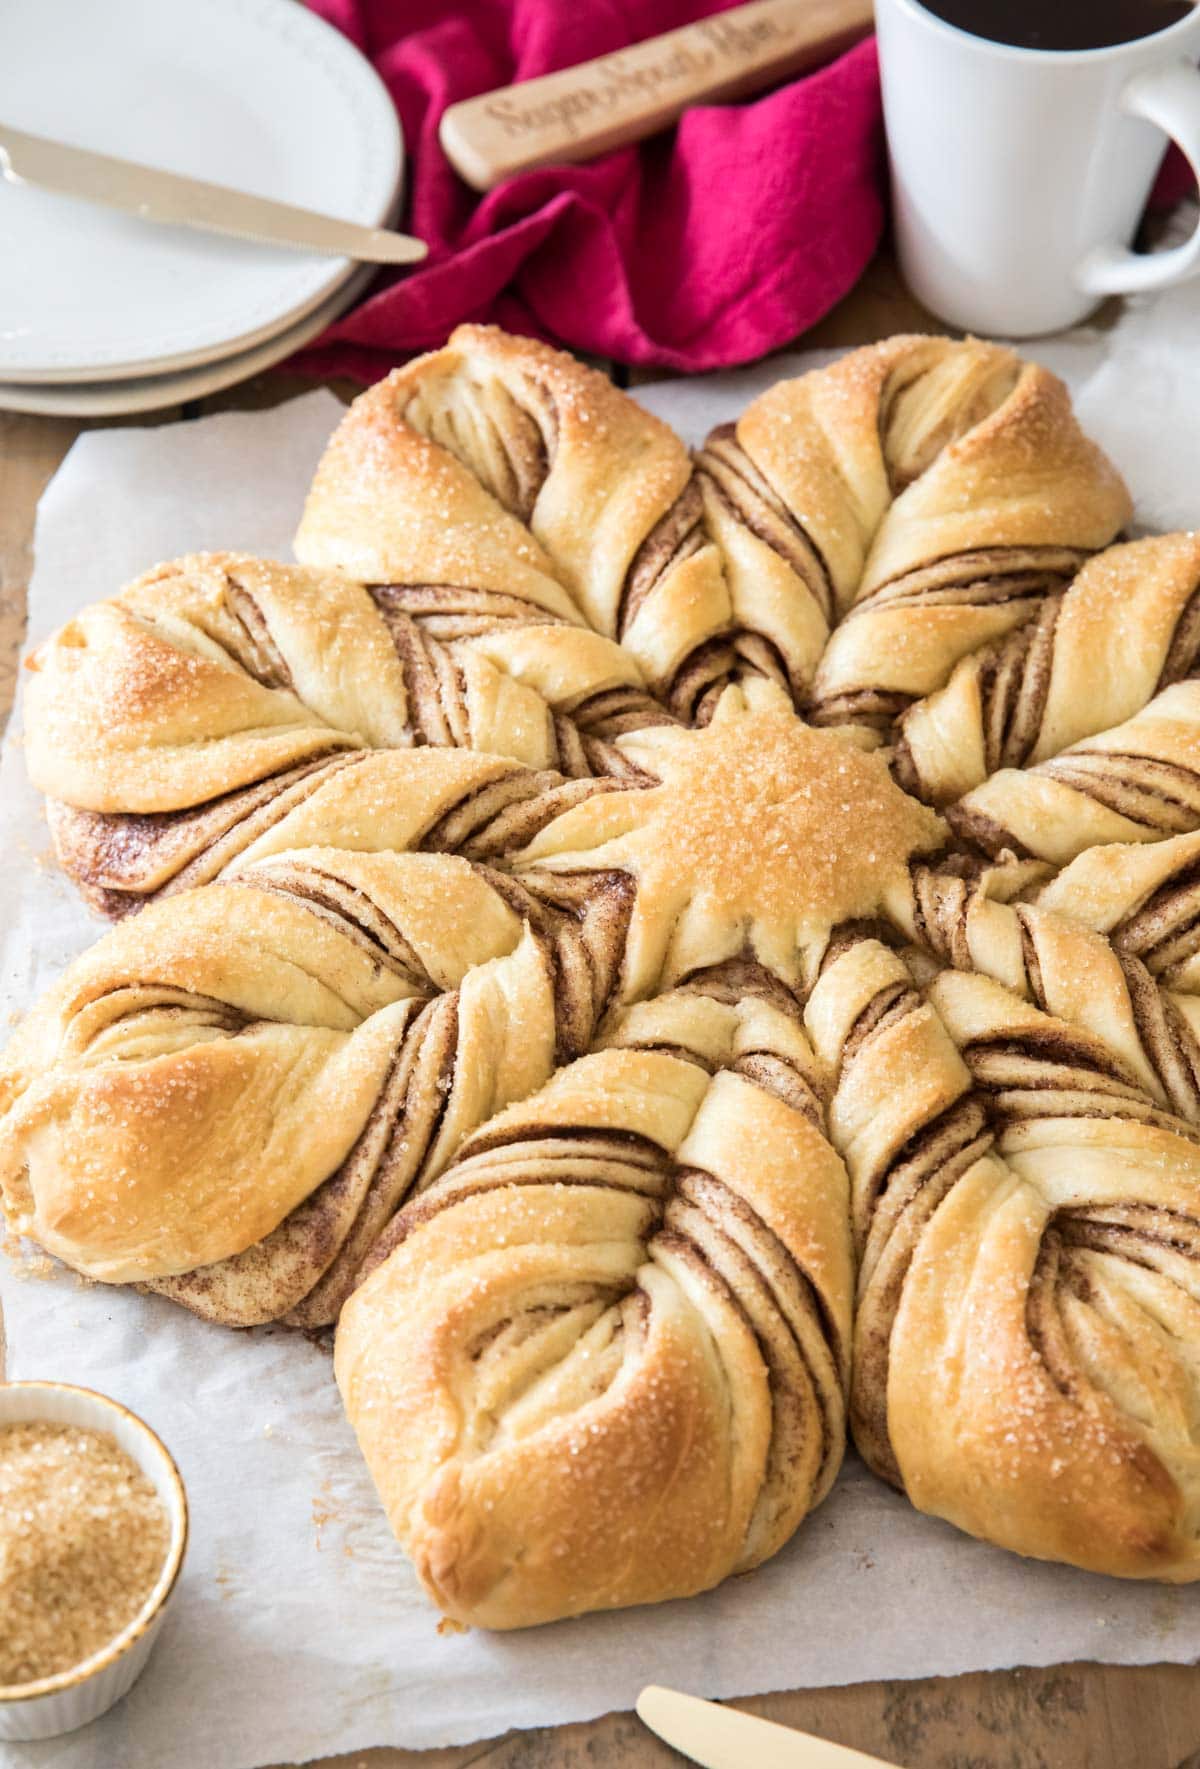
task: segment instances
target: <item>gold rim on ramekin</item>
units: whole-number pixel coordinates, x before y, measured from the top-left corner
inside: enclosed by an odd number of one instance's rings
[[[16,1389],[80,1394],[120,1415],[148,1440],[161,1458],[177,1503],[178,1529],[172,1518],[172,1536],[159,1577],[142,1607],[130,1623],[105,1646],[75,1666],[48,1677],[19,1684],[0,1685],[0,1704],[17,1703],[60,1693],[77,1686],[116,1662],[140,1639],[164,1607],[178,1580],[189,1538],[189,1512],[185,1486],[174,1459],[156,1432],[137,1414],[109,1396],[82,1385],[51,1381],[21,1380],[0,1383],[0,1392]]]

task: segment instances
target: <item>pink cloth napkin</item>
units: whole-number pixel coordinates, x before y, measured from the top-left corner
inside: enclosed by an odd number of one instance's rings
[[[373,63],[398,105],[409,158],[405,227],[430,243],[430,259],[414,272],[386,277],[296,362],[302,369],[374,379],[410,353],[440,344],[459,320],[485,320],[623,362],[699,371],[745,362],[795,338],[848,292],[877,246],[884,215],[882,129],[874,42],[865,42],[823,68],[752,102],[693,108],[674,131],[581,165],[523,173],[481,198],[457,177],[441,152],[436,132],[442,110],[456,100],[606,53],[726,7],[711,0],[310,0],[313,9],[346,32]]]

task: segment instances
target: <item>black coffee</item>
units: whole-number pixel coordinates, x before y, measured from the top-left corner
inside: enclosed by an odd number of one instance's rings
[[[1144,38],[1169,27],[1193,10],[1192,0],[921,0],[927,10],[964,31],[997,42],[1040,50],[1086,50]]]

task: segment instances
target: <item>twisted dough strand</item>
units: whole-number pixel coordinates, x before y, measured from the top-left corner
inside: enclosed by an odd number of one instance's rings
[[[837,1066],[829,1129],[852,1174],[861,1249],[851,1410],[856,1440],[873,1469],[902,1486],[916,1505],[1021,1552],[1129,1576],[1195,1577],[1199,1510],[1193,1435],[1200,1394],[1200,1368],[1190,1353],[1200,1321],[1195,1202],[1200,1171],[1200,1139],[1143,1091],[1096,1036],[1026,1005],[997,982],[952,971],[932,980],[924,1002],[897,956],[868,941],[846,949],[827,968],[806,1010],[816,1050]],[[898,1090],[890,1081],[920,1044],[922,1088]]]
[[[199,808],[194,814],[109,817],[51,806],[49,818],[59,856],[88,899],[108,915],[120,916],[156,895],[169,895],[214,881],[243,861],[314,844],[379,851],[424,847],[428,851],[456,850],[482,860],[520,847],[532,839],[544,823],[608,784],[602,780],[567,781],[555,773],[527,770],[499,758],[460,751],[356,751],[305,767]]]
[[[352,407],[319,468],[295,547],[307,563],[348,570],[369,583],[476,583],[474,548],[429,562],[432,493],[489,560],[501,534],[519,557],[531,623],[560,598],[639,661],[654,692],[682,719],[704,723],[729,682],[756,674],[777,682],[799,703],[813,690],[820,721],[881,722],[943,681],[959,657],[1020,622],[1094,550],[1110,541],[1130,513],[1126,492],[1106,460],[1080,435],[1059,382],[994,345],[897,337],[762,395],[737,422],[717,429],[692,463],[675,436],[601,377],[540,344],[461,326],[444,349],[397,371]],[[855,616],[830,640],[830,627],[848,612]]]
[[[0,1169],[6,1211],[19,1228],[89,1276],[155,1288],[209,1318],[241,1325],[280,1318],[309,1327],[333,1321],[372,1245],[405,1197],[439,1172],[467,1131],[587,1046],[619,958],[627,909],[621,880],[576,881],[574,897],[535,904],[522,892],[517,913],[486,872],[448,855],[357,854],[319,847],[256,860],[220,886],[170,898],[113,932],[71,970],[11,1047],[0,1091],[4,1108]]]
[[[1006,851],[1063,865],[1095,845],[1131,841],[1156,841],[1200,828],[1200,681],[1190,680],[1169,686],[1122,724],[1089,737],[1028,770],[1002,769],[947,809],[947,820],[959,836],[995,857]]]
[[[1124,910],[1111,900],[1121,877],[1111,878],[1107,916],[1081,896],[1080,880],[1064,884],[1067,874],[1036,892],[1035,903],[1004,901],[1004,897],[1029,877],[1031,868],[966,870],[929,866],[914,867],[915,934],[933,953],[956,969],[990,976],[1046,1012],[1077,1025],[1103,1041],[1116,1060],[1154,1102],[1196,1125],[1200,1120],[1200,1015],[1180,973],[1168,977],[1169,963],[1156,953],[1152,933],[1159,920],[1158,902],[1170,901],[1178,914],[1190,894],[1172,887],[1170,857],[1164,854],[1156,871],[1168,881],[1155,893],[1150,879],[1139,879],[1136,869],[1124,881]],[[1121,868],[1128,849],[1092,850],[1096,867]],[[1187,851],[1175,857],[1175,869],[1186,873],[1196,850],[1195,838],[1179,838]]]
[[[1064,594],[1045,599],[1036,617],[996,646],[979,651],[959,664],[945,687],[912,707],[903,717],[897,749],[897,775],[906,788],[941,806],[967,793],[997,771],[1041,763],[1135,715],[1156,693],[1193,675],[1200,650],[1200,536],[1171,534],[1111,548],[1086,564]]]
[[[51,826],[60,860],[102,907],[121,907],[123,898],[216,875],[214,866],[180,877],[205,850],[281,819],[328,775],[364,748],[403,750],[422,745],[473,749],[572,777],[632,773],[612,739],[668,717],[642,689],[636,667],[618,648],[583,630],[574,634],[567,675],[552,632],[537,655],[523,657],[524,681],[487,657],[470,636],[442,640],[426,633],[382,591],[370,592],[347,579],[230,555],[207,555],[159,568],[110,601],[87,609],[32,655],[28,704],[28,758],[32,778],[50,797]]]
[[[678,1055],[642,1042],[650,1026],[561,1071],[541,1093],[495,1119],[467,1143],[447,1173],[396,1219],[341,1318],[336,1351],[337,1376],[389,1515],[433,1597],[451,1617],[497,1627],[700,1590],[774,1552],[828,1488],[840,1463],[850,1277],[842,1167],[806,1116],[741,1072],[718,1066],[748,1032],[739,1010],[696,992],[647,1006]],[[748,1036],[757,1047],[777,1033],[786,1067],[804,1036],[776,1008]],[[570,1541],[568,1564],[555,1546]]]
[[[1089,849],[1038,890],[1038,905],[1106,935],[1116,949],[1137,957],[1164,986],[1189,994],[1200,992],[1200,835],[1172,837],[1154,845],[1122,845]]]
[[[971,1099],[971,1078],[933,1009],[923,1001],[902,961],[876,940],[866,939],[834,949],[805,1009],[805,1020],[815,1051],[835,1077],[829,1108],[829,1135],[848,1168],[858,1273],[850,1415],[856,1443],[872,1469],[899,1485],[902,1481],[889,1443],[886,1400],[893,1321],[907,1273],[930,1218],[948,1192],[990,1146],[991,1136],[981,1104]]]

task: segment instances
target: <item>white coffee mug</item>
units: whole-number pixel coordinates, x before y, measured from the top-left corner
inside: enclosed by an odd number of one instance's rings
[[[940,19],[915,0],[875,0],[893,191],[895,233],[902,271],[915,295],[938,316],[964,329],[1020,337],[1059,329],[1083,319],[1105,295],[1158,289],[1200,271],[1200,230],[1180,246],[1150,255],[1128,250],[1169,136],[1200,173],[1200,7],[1153,36],[1081,52],[1026,49],[977,37]]]

